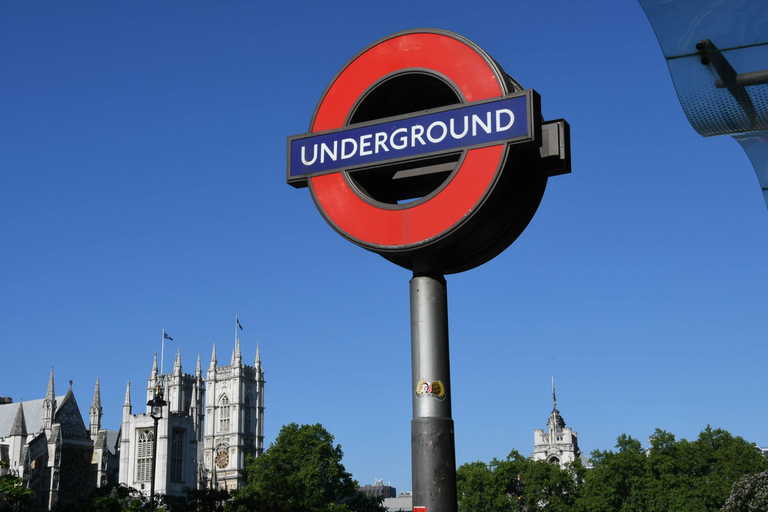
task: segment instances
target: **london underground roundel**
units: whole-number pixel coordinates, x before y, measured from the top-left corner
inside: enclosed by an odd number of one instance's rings
[[[420,30],[392,34],[363,50],[340,70],[320,99],[311,121],[309,133],[288,137],[288,183],[296,187],[308,186],[319,211],[334,229],[349,240],[406,268],[448,274],[470,269],[495,257],[517,238],[536,212],[549,176],[570,171],[569,128],[564,121],[542,123],[538,96],[533,90],[524,90],[489,56],[470,40],[446,31]]]

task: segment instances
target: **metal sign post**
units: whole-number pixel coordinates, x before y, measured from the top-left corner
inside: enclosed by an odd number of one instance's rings
[[[454,428],[451,411],[449,346],[446,281],[442,275],[420,275],[415,272],[410,284],[411,341],[412,359],[413,418],[411,423],[413,503],[424,506],[429,510],[456,512],[456,474]]]
[[[307,133],[288,137],[287,182],[297,188],[308,187],[321,214],[340,235],[414,273],[410,283],[413,411],[412,430],[412,478],[414,511],[456,511],[456,469],[451,397],[446,286],[445,275],[470,270],[496,257],[522,233],[537,209],[549,177],[570,172],[569,126],[564,120],[542,121],[539,94],[522,88],[489,55],[469,40],[451,32],[425,29],[397,33],[376,42],[355,56],[341,69],[321,97]]]

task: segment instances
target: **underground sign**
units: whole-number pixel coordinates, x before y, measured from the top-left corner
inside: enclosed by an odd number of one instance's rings
[[[408,269],[449,274],[471,269],[495,257],[513,242],[525,228],[538,207],[549,176],[570,172],[569,128],[565,120],[542,122],[538,93],[524,89],[476,44],[454,33],[436,30],[417,30],[394,34],[369,46],[348,62],[338,73],[323,94],[311,119],[309,132],[288,138],[287,182],[296,187],[307,187],[324,219],[345,238]]]

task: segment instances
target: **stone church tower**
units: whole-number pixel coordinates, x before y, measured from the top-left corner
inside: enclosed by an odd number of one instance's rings
[[[182,372],[180,349],[176,355],[172,372],[164,375],[159,374],[156,353],[151,372],[147,380],[146,399],[140,402],[145,412],[133,415],[129,382],[127,386],[120,437],[120,459],[119,482],[146,492],[150,490],[153,448],[155,443],[154,421],[150,414],[150,407],[145,404],[153,398],[156,386],[162,388],[167,405],[162,408],[162,418],[158,421],[157,436],[157,461],[155,469],[155,491],[162,494],[181,495],[185,486],[194,489],[199,488],[203,469],[201,465],[204,385],[199,355],[195,374],[186,374]]]
[[[243,329],[236,319],[235,345],[229,365],[218,365],[215,343],[210,364],[204,376],[199,353],[194,375],[182,372],[180,348],[176,355],[172,372],[167,374],[158,371],[157,353],[147,382],[146,397],[140,403],[141,413],[133,415],[129,382],[126,391],[119,445],[120,457],[119,482],[147,493],[150,489],[152,453],[157,440],[155,492],[180,496],[185,487],[193,489],[208,488],[237,489],[245,484],[245,468],[247,455],[258,456],[263,452],[264,378],[258,345],[253,367],[243,363],[238,328]],[[154,434],[154,422],[147,402],[153,399],[158,383],[163,390],[163,397],[167,405],[162,408],[162,417],[158,422],[156,441]],[[172,339],[163,332],[164,339]]]
[[[233,490],[246,484],[244,471],[247,455],[257,457],[263,452],[264,386],[265,382],[258,345],[254,365],[250,366],[243,363],[238,332],[229,365],[218,365],[215,343],[206,376],[207,390],[205,401],[205,416],[204,461],[207,472],[208,485],[212,487]]]
[[[578,434],[570,428],[565,427],[566,423],[560,414],[557,405],[554,382],[552,383],[553,395],[553,409],[548,419],[546,432],[542,429],[535,429],[534,434],[535,441],[534,451],[531,457],[534,460],[543,460],[551,464],[556,464],[562,467],[580,457],[581,453],[578,446]]]

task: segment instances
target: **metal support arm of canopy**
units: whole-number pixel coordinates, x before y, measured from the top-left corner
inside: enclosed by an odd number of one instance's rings
[[[731,135],[738,141],[752,162],[768,206],[768,72],[765,68],[768,57],[768,17],[760,3],[738,3],[710,0],[638,0],[654,30],[668,65],[680,103],[691,125],[701,136]]]

